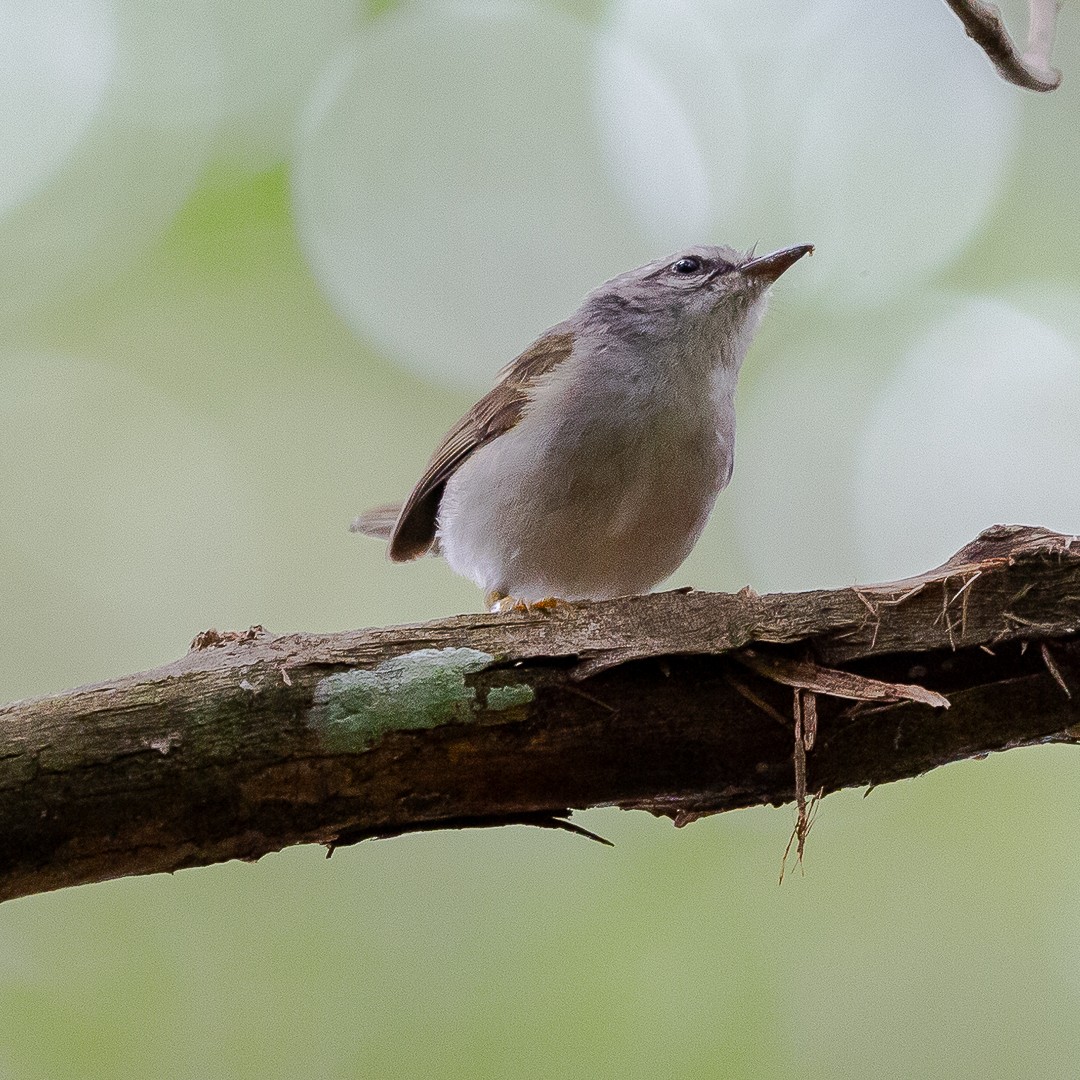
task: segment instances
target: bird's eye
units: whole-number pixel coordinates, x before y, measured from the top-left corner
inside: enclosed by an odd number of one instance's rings
[[[703,268],[703,260],[696,256],[686,256],[679,259],[671,265],[671,269],[675,274],[686,275],[698,273]]]

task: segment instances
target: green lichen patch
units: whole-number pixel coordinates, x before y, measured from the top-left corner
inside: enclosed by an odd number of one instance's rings
[[[486,707],[492,711],[501,711],[528,704],[534,700],[535,696],[533,688],[526,684],[517,684],[493,687],[488,690],[486,698]]]
[[[354,751],[372,748],[390,731],[425,729],[452,722],[464,722],[473,719],[476,703],[476,690],[466,684],[466,677],[482,670],[494,661],[490,654],[468,648],[422,649],[385,661],[373,669],[356,669],[330,675],[316,685],[309,721],[329,750],[336,751]]]

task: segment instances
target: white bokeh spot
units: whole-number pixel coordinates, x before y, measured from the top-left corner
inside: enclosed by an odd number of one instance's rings
[[[709,239],[743,245],[760,239],[766,248],[798,242],[815,242],[820,255],[790,289],[840,309],[887,304],[899,292],[918,286],[960,254],[994,203],[1013,144],[1020,106],[1016,94],[957,30],[956,20],[944,5],[868,4],[859,0],[828,0],[795,6],[784,0],[678,0],[613,0],[607,25],[655,63],[684,108],[707,169],[713,215]],[[663,199],[648,207],[641,198],[634,203],[637,213],[663,220]],[[640,140],[627,148],[645,159],[657,149]]]
[[[115,21],[109,0],[6,0],[0,15],[0,214],[28,198],[58,170],[75,149],[99,109],[116,61],[117,46]]]
[[[221,54],[222,78],[222,114],[216,154],[225,161],[248,170],[265,169],[286,159],[293,143],[300,112],[312,86],[328,62],[359,25],[358,5],[351,0],[319,0],[318,4],[299,0],[233,0],[210,5],[210,26]]]
[[[859,445],[855,508],[857,538],[867,577],[893,577],[926,569],[941,562],[986,527],[996,524],[1035,524],[1070,533],[1080,531],[1080,431],[1080,347],[1066,331],[1001,299],[982,298],[963,301],[915,343],[884,389],[867,422]]]
[[[611,159],[610,180],[632,210],[646,235],[656,243],[658,252],[696,244],[708,235],[714,212],[708,169],[691,124],[677,97],[642,58],[617,38],[607,37],[598,41],[595,98],[599,121],[599,134]]]
[[[446,382],[481,387],[536,335],[574,310],[587,291],[613,275],[656,256],[655,246],[635,223],[611,177],[599,134],[593,91],[598,34],[549,10],[516,5],[448,6],[420,5],[377,21],[330,67],[314,94],[302,128],[293,177],[294,204],[302,245],[317,281],[352,329],[416,372]]]
[[[0,175],[0,323],[19,316],[56,298],[65,288],[82,289],[124,269],[155,240],[195,185],[205,166],[219,115],[219,57],[207,25],[208,3],[198,0],[151,6],[136,0],[48,0],[44,9],[18,23],[19,7],[5,11],[23,47],[33,50],[0,77],[6,103],[0,109],[6,151],[25,163]],[[3,119],[10,107],[19,119]],[[35,102],[24,116],[24,103]]]

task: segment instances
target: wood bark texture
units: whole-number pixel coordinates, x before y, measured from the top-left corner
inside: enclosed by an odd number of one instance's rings
[[[987,531],[937,571],[886,585],[791,594],[672,592],[530,612],[463,616],[432,623],[325,635],[206,632],[183,659],[149,672],[0,708],[0,900],[115,877],[246,859],[302,842],[337,845],[410,831],[519,822],[555,826],[574,809],[605,805],[650,811],[684,825],[696,817],[755,804],[779,804],[846,787],[883,784],[969,757],[1026,745],[1080,740],[1080,539],[1031,528],[999,527]]]

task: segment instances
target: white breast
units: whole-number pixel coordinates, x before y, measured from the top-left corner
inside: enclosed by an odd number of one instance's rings
[[[553,596],[565,599],[598,598],[646,592],[677,569],[696,542],[717,496],[730,479],[734,446],[733,392],[737,372],[704,372],[654,363],[634,376],[605,379],[595,368],[587,374],[565,365],[548,378],[515,428],[475,452],[448,482],[439,513],[439,547],[453,569],[477,582],[483,589],[531,601]]]

